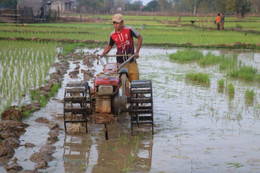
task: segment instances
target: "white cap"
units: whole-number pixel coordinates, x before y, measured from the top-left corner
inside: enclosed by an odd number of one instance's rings
[[[123,21],[123,17],[122,14],[116,14],[112,17],[112,21],[115,22],[119,23]]]

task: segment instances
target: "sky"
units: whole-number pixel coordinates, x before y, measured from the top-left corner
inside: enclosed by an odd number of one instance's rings
[[[143,5],[147,5],[150,1],[153,1],[151,0],[142,0],[143,4]]]

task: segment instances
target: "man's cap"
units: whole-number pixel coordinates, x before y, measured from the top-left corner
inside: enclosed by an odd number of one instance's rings
[[[116,14],[112,17],[112,21],[114,22],[121,23],[119,22],[123,21],[123,17],[122,14]]]

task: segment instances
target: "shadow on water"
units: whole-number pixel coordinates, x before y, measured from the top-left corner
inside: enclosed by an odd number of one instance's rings
[[[25,134],[21,137],[22,143],[32,141],[37,147],[26,149],[20,146],[16,151],[14,156],[18,158],[18,162],[26,169],[33,169],[33,166],[29,160],[31,153],[38,151],[40,147],[46,143],[46,125],[39,124],[33,121],[41,115],[59,123],[61,128],[58,142],[54,144],[56,148],[52,161],[48,163],[49,167],[42,172],[52,172],[171,172],[260,172],[260,146],[260,115],[259,84],[245,82],[228,78],[224,73],[220,72],[216,66],[202,68],[197,63],[181,64],[170,61],[168,55],[177,51],[178,49],[142,48],[141,56],[138,60],[141,79],[150,79],[153,83],[155,134],[141,133],[131,136],[130,117],[126,114],[121,116],[116,123],[108,126],[109,140],[105,140],[104,125],[89,124],[89,134],[65,134],[63,127],[63,104],[53,100],[49,102],[47,106],[26,121],[30,124]],[[222,50],[203,50],[203,53],[212,52],[217,55],[222,53],[229,54],[237,53],[242,62],[255,68],[260,72],[260,53]],[[185,74],[189,72],[202,72],[210,74],[210,85],[204,86],[194,84],[185,80]],[[221,78],[234,85],[235,91],[234,97],[230,98],[225,88],[219,91],[218,82]],[[62,86],[55,99],[62,100],[66,83],[82,79],[70,79],[66,73]],[[245,104],[244,96],[247,89],[254,90],[256,96],[253,103]],[[97,74],[103,67],[94,65]],[[79,70],[88,68],[81,63]],[[76,65],[71,62],[70,69],[74,69]],[[91,53],[96,50],[83,50]],[[0,172],[5,172],[1,166]],[[93,86],[93,81],[88,82]]]

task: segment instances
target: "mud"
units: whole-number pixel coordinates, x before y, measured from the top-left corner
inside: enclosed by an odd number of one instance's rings
[[[93,120],[95,124],[107,124],[105,125],[111,124],[115,122],[115,118],[113,114],[105,113],[97,113],[93,116]]]
[[[119,115],[117,121],[108,127],[109,140],[104,139],[104,125],[89,122],[88,127],[89,134],[83,133],[65,134],[63,124],[63,104],[59,102],[63,97],[66,83],[80,80],[84,78],[83,70],[91,71],[91,67],[83,64],[82,60],[78,60],[80,67],[79,79],[71,79],[68,73],[78,66],[71,61],[69,71],[64,75],[62,84],[57,95],[49,101],[45,108],[35,112],[33,116],[25,120],[30,126],[26,128],[26,132],[18,139],[22,142],[16,150],[13,157],[17,157],[17,163],[25,170],[36,170],[50,172],[173,172],[228,172],[256,172],[260,171],[259,157],[260,151],[259,144],[260,140],[259,135],[260,128],[259,84],[249,83],[228,78],[215,67],[202,68],[195,63],[191,64],[179,64],[169,61],[168,54],[178,51],[174,49],[169,49],[141,48],[142,54],[138,60],[141,79],[151,79],[153,83],[155,134],[147,132],[139,132],[131,137],[130,116],[126,113]],[[251,65],[260,70],[260,52],[223,51],[216,50],[212,53],[218,54],[222,52],[227,54],[238,53],[238,59],[241,59],[243,64]],[[211,82],[209,88],[185,82],[185,74],[191,71],[207,72],[211,74]],[[227,94],[218,92],[217,81],[222,78],[233,83],[236,91],[233,99],[231,101]],[[29,157],[38,152],[47,153],[41,149],[46,145],[50,145],[54,147],[49,153],[50,160],[37,163],[32,162]],[[245,105],[244,93],[247,88],[255,90],[256,98],[251,106]],[[34,121],[40,117],[46,117],[51,123],[39,123]],[[96,60],[93,65],[95,70],[94,76],[103,69],[96,65]],[[35,147],[25,147],[24,143],[33,143]],[[50,134],[54,134],[54,138],[59,140],[50,141]],[[6,172],[6,169],[2,166],[0,172]],[[93,81],[89,79],[89,84],[93,87]],[[202,52],[207,53],[209,49]]]
[[[3,121],[4,120],[18,120],[18,121],[22,119],[22,111],[14,109],[15,108],[10,108],[6,110],[2,113],[1,117]]]

